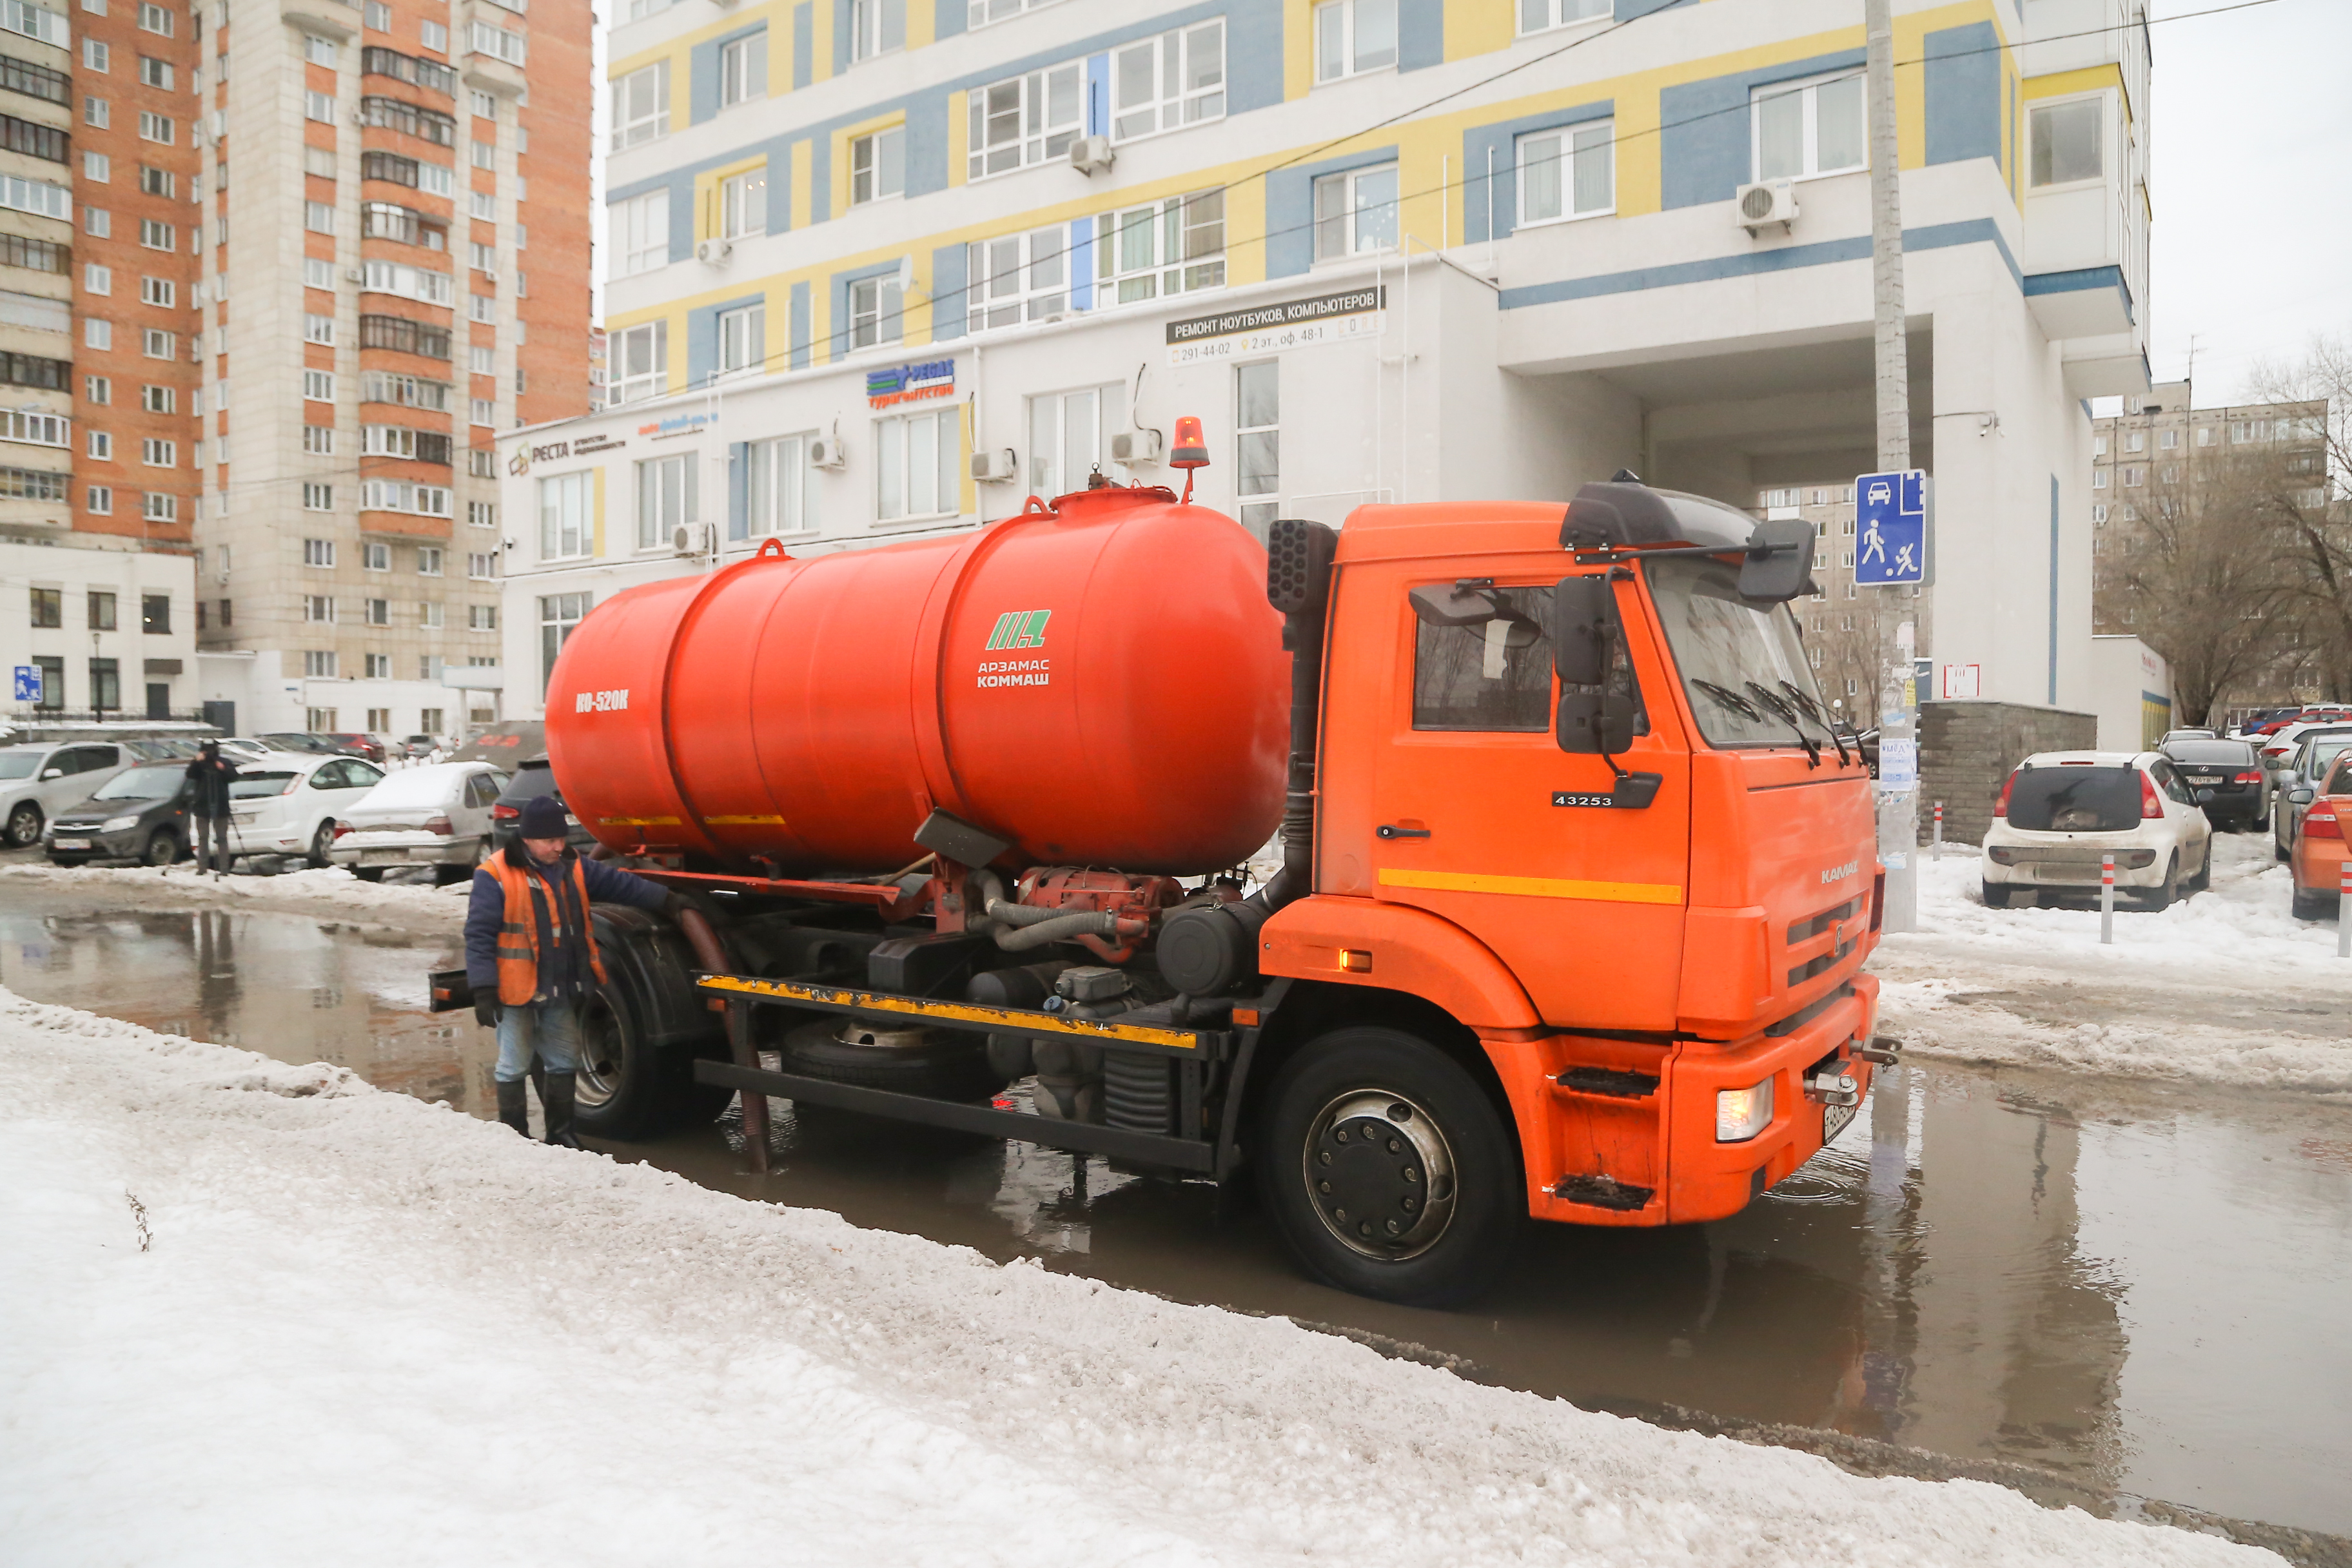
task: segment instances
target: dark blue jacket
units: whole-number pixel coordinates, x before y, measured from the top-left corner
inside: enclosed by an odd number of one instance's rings
[[[519,842],[504,853],[530,874],[536,943],[541,967],[538,988],[541,996],[566,1000],[583,991],[593,980],[586,960],[585,929],[589,911],[579,908],[572,889],[571,872],[575,860],[582,868],[591,901],[621,903],[649,910],[662,910],[669,894],[658,884],[593,859],[583,859],[570,847],[553,866],[540,866]],[[493,871],[478,868],[472,880],[466,928],[466,953],[468,980],[478,995],[495,999],[498,994],[497,945],[505,917],[505,892]],[[561,973],[547,973],[551,955]]]

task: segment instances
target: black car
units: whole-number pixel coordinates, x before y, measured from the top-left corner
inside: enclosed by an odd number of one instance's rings
[[[2160,751],[2173,762],[2186,784],[2201,799],[2209,790],[2212,798],[2203,801],[2203,810],[2214,827],[2230,832],[2261,828],[2268,825],[2268,777],[2254,746],[2247,742],[2183,737],[2166,742]]]
[[[492,807],[492,837],[495,848],[503,850],[515,841],[522,805],[535,797],[551,795],[561,803],[562,799],[548,757],[541,753],[516,763],[510,779]],[[567,812],[568,843],[583,854],[597,842],[592,834]]]
[[[189,790],[185,761],[143,763],[124,770],[104,783],[83,803],[52,818],[46,838],[49,860],[60,866],[76,866],[100,858],[135,858],[153,867],[171,864],[186,855]]]

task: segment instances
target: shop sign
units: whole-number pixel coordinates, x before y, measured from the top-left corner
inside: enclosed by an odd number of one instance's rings
[[[952,396],[955,392],[955,366],[952,358],[921,363],[909,364],[869,372],[866,378],[866,394],[871,407],[877,409],[909,401]]]
[[[1178,366],[1202,362],[1230,360],[1381,334],[1385,329],[1385,288],[1374,286],[1172,321],[1165,326],[1169,364]]]

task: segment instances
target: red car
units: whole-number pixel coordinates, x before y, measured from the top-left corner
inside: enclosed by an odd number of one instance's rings
[[[385,747],[380,740],[372,734],[362,732],[325,732],[327,738],[335,743],[338,749],[348,754],[357,755],[374,763],[382,764],[386,759]]]

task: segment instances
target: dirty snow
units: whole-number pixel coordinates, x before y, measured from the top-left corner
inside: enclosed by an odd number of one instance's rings
[[[36,881],[119,892],[127,908],[153,900],[228,906],[247,903],[361,917],[398,917],[404,923],[463,924],[468,886],[465,882],[440,889],[425,883],[365,883],[342,868],[306,868],[268,876],[234,875],[218,879],[199,876],[190,863],[167,868],[137,867],[62,867],[37,862],[0,866],[0,892],[11,884]]]
[[[2352,1094],[2352,962],[2336,957],[2336,922],[2295,921],[2290,913],[2289,870],[2273,860],[2268,834],[2215,835],[2212,888],[2157,912],[2117,908],[2113,945],[2101,946],[2097,908],[2088,898],[2073,907],[1988,909],[1981,901],[1978,851],[1963,845],[1921,861],[1919,931],[1887,937],[1871,966],[1885,979],[1881,1026],[1921,1054],[2334,1095]]]
[[[1375,1559],[1383,1563],[2276,1565],[2276,1556],[2209,1536],[2052,1510],[1986,1483],[1856,1479],[1811,1456],[1657,1428],[1458,1379],[1286,1323],[1193,1307],[696,1187],[666,1173],[541,1145],[320,1066],[298,1068],[0,994],[0,1558],[18,1568],[121,1563],[697,1563],[782,1552],[794,1563],[1208,1564]]]

